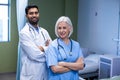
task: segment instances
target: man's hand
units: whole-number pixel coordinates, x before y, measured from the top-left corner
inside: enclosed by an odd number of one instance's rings
[[[50,40],[48,40],[50,39],[46,40],[45,45],[46,46],[48,46],[50,44]],[[43,52],[44,52],[44,48],[42,46],[38,46],[39,49]]]
[[[46,46],[48,46],[50,44],[50,40],[48,40],[50,39],[46,40],[45,45]]]
[[[39,49],[43,52],[44,52],[44,48],[42,46],[38,46]]]

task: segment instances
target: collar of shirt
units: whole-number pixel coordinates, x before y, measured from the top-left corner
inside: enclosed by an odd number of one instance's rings
[[[29,23],[27,24],[39,33],[39,26],[35,27]]]

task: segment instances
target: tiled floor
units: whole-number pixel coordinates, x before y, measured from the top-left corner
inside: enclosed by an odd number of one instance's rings
[[[0,73],[0,80],[16,80],[16,74],[14,73]]]

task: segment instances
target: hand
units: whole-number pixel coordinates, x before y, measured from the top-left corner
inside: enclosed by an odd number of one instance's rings
[[[48,46],[50,44],[50,40],[48,40],[50,39],[46,40],[45,45],[46,46]]]
[[[61,66],[65,66],[66,62],[59,62],[58,65]]]
[[[44,52],[44,48],[42,46],[38,46],[39,49],[43,52]]]

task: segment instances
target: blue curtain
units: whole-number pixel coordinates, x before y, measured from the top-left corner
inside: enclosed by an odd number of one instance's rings
[[[27,6],[28,2],[28,0],[17,0],[16,3],[17,19],[18,32],[19,34],[19,32],[24,26],[26,21],[25,14],[25,7]],[[17,69],[16,76],[16,80],[20,80],[20,76],[21,64],[21,60],[20,56],[21,58],[20,53],[21,53],[20,50],[21,52],[20,48],[21,50],[19,43],[18,44],[18,54],[17,58],[18,56],[17,65]]]

